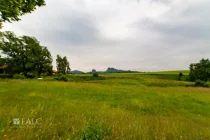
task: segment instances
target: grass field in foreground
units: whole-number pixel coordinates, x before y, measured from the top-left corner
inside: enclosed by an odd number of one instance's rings
[[[185,139],[194,140],[206,140],[210,139],[210,88],[204,88],[186,87],[194,84],[193,83],[175,80],[175,78],[166,79],[167,75],[161,76],[135,73],[133,74],[107,74],[101,75],[101,78],[91,79],[89,75],[83,75],[69,76],[69,82],[60,82],[54,81],[49,78],[45,81],[31,80],[4,80],[0,79],[0,139],[11,140],[36,140],[38,139],[43,140],[89,139],[129,140],[141,139],[144,140],[151,140],[155,139],[160,140],[181,140]],[[19,125],[18,127],[13,124],[13,118],[30,118],[41,119],[40,125],[36,125],[32,127],[28,125]]]

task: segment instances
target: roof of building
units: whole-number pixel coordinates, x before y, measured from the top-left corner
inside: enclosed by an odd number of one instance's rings
[[[4,66],[0,66],[0,69],[4,69],[8,67],[8,65],[2,65]]]

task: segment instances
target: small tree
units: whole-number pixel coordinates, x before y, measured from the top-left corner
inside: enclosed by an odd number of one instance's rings
[[[183,75],[183,73],[181,71],[178,76],[178,80],[181,80],[181,78]]]
[[[66,56],[63,57],[63,58],[59,55],[57,55],[56,63],[57,67],[57,72],[62,74],[66,74],[69,73],[71,69],[70,70],[70,65],[69,61],[68,61]]]

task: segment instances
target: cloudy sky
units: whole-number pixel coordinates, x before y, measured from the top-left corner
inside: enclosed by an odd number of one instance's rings
[[[198,61],[202,58],[210,58],[210,19],[209,15],[210,11],[210,0],[124,0],[46,0],[47,6],[39,8],[34,12],[26,15],[22,17],[20,22],[10,24],[8,23],[4,24],[4,30],[10,30],[19,35],[27,35],[36,37],[42,44],[48,47],[55,59],[57,54],[66,55],[70,61],[72,69],[76,69],[86,71],[93,69],[100,70],[104,70],[108,67],[114,67],[120,69],[128,69],[142,71],[154,71],[171,70],[188,69],[189,63]]]

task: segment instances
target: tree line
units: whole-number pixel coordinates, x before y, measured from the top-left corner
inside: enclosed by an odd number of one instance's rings
[[[50,52],[47,47],[40,45],[39,41],[36,38],[28,36],[22,36],[18,37],[12,32],[0,32],[0,55],[0,65],[7,64],[8,66],[7,70],[10,74],[21,73],[27,77],[31,73],[36,73],[39,78],[42,73],[52,74],[52,67],[53,69],[52,62],[53,60]],[[34,11],[38,7],[45,6],[46,4],[45,0],[1,0],[0,9],[0,30],[4,22],[8,22],[19,21],[21,16]],[[57,67],[57,72],[62,74],[66,74],[70,72],[70,64],[66,56],[62,57],[59,55],[57,55],[56,63]]]
[[[52,67],[53,69],[52,62],[53,60],[50,52],[47,47],[40,45],[40,43],[36,38],[28,36],[17,36],[12,32],[8,31],[6,32],[2,32],[0,36],[0,51],[2,55],[1,57],[0,55],[0,65],[6,64],[8,65],[7,72],[8,73],[13,75],[16,74],[22,74],[27,77],[31,74],[35,74],[39,77],[44,73],[51,75],[52,73]],[[62,57],[58,55],[56,60],[58,72],[59,73],[65,74],[70,72],[70,64],[65,55],[62,59]]]
[[[49,51],[46,46],[41,46],[39,42],[36,38],[32,37],[26,36],[17,37],[13,32],[0,32],[0,55],[0,65],[8,64],[8,70],[11,74],[18,73],[23,73],[26,77],[30,73],[36,73],[39,77],[43,73],[52,73],[52,57]],[[2,24],[7,21],[8,22],[19,21],[21,16],[34,11],[38,7],[45,6],[46,4],[45,0],[0,0],[0,29],[2,28]],[[190,72],[188,77],[190,81],[202,80],[203,81],[210,81],[210,63],[209,59],[203,59],[198,63],[190,64]],[[70,72],[70,66],[69,62],[65,56],[63,57],[57,55],[56,64],[58,72],[59,73],[65,74]]]

